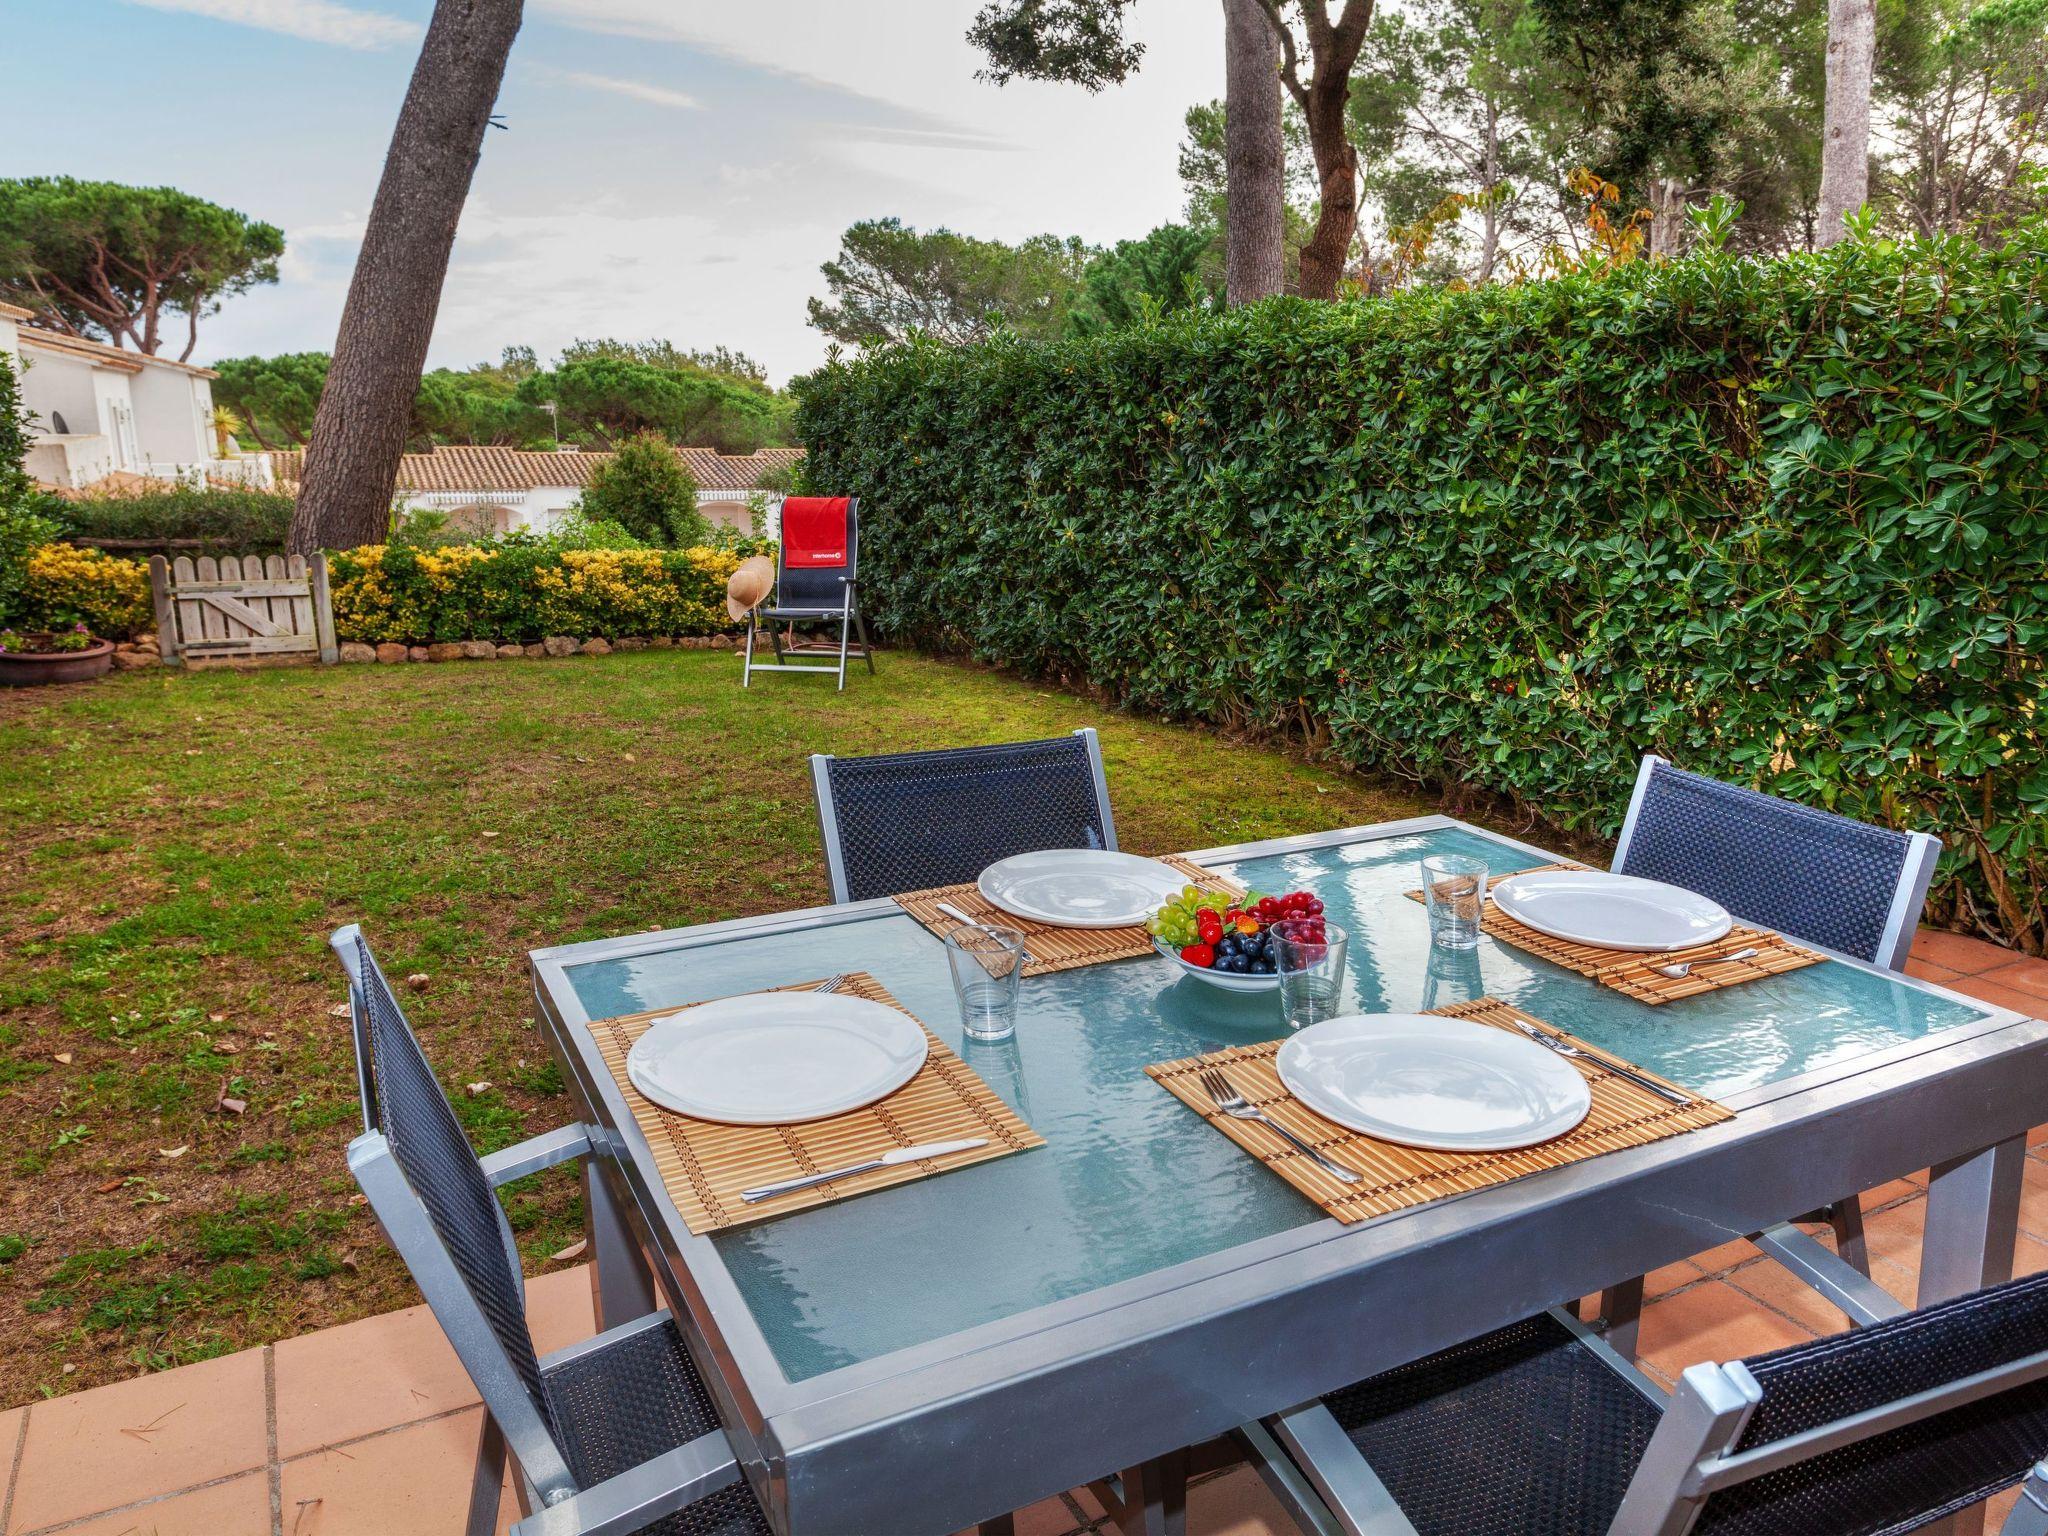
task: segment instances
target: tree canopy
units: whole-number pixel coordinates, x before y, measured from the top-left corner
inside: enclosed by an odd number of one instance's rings
[[[166,343],[165,318],[182,314],[186,324],[181,360],[194,351],[200,319],[217,311],[224,300],[275,280],[285,241],[279,228],[171,187],[138,187],[62,176],[0,180],[0,298],[30,309],[50,328],[154,354]]]
[[[897,341],[917,333],[955,344],[983,340],[1000,327],[1038,339],[1060,336],[1079,294],[1090,251],[1079,239],[1040,235],[1014,246],[941,229],[919,232],[893,217],[856,223],[843,234],[840,251],[822,267],[830,298],[809,300],[809,323],[835,339],[858,347]]]

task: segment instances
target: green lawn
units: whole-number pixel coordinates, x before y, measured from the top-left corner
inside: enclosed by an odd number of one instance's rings
[[[410,1287],[354,1193],[342,1158],[357,1112],[340,974],[323,941],[334,925],[360,920],[391,974],[425,973],[407,1006],[475,1141],[485,1151],[564,1121],[570,1110],[532,1022],[524,955],[532,947],[812,904],[827,899],[804,757],[817,749],[852,754],[1053,735],[1090,723],[1101,729],[1122,844],[1161,852],[1368,821],[1430,808],[1414,796],[1193,729],[1135,720],[1001,674],[892,654],[840,696],[815,681],[769,678],[745,695],[729,652],[675,651],[553,662],[118,675],[95,685],[0,696],[0,1077],[7,1127],[0,1190],[0,1406],[241,1347],[407,1303]],[[558,1173],[510,1193],[512,1220],[534,1269],[575,1238],[580,1218],[572,1177]]]

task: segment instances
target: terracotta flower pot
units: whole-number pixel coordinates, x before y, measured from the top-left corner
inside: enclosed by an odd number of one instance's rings
[[[87,650],[36,654],[0,652],[0,687],[15,687],[88,681],[98,678],[110,670],[115,647],[112,641],[100,640]]]

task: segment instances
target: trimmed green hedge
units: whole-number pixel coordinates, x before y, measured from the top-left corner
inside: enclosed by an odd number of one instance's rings
[[[51,501],[50,508],[72,540],[179,541],[163,545],[168,553],[281,553],[294,508],[294,498],[285,492],[165,483],[164,488],[134,494]]]
[[[1641,751],[1873,821],[1939,830],[1947,844],[1934,915],[2039,952],[2048,937],[2042,643],[2048,624],[2045,231],[2033,226],[1999,251],[1960,242],[1858,246],[1773,263],[1713,255],[1538,283],[1330,304],[1285,300],[1062,344],[909,345],[826,367],[796,384],[808,483],[863,497],[863,604],[893,635],[1096,686],[1132,707],[1238,727],[1299,733],[1353,765],[1499,792],[1565,827],[1615,831]],[[1259,793],[1257,784],[1189,786],[1220,800]]]

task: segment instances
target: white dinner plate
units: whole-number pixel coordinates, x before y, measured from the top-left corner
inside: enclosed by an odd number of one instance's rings
[[[1528,1146],[1563,1134],[1583,1120],[1592,1105],[1587,1081],[1567,1061],[1527,1038],[1482,1024],[1440,1016],[1409,1014],[1360,1014],[1335,1018],[1307,1027],[1284,1042],[1277,1055],[1277,1072],[1290,1093],[1315,1112],[1355,1131],[1417,1148],[1444,1151],[1494,1151]]]
[[[1662,952],[1688,948],[1722,938],[1732,927],[1731,915],[1714,901],[1678,886],[1609,872],[1589,871],[1539,871],[1508,877],[1493,887],[1491,895],[1505,913],[1534,930],[1557,938],[1601,948],[1634,952]]]
[[[873,1103],[915,1077],[927,1055],[927,1038],[918,1023],[897,1009],[852,996],[793,992],[749,995],[707,1003],[657,1021],[631,1048],[627,1062],[630,1081],[646,1097],[674,1112],[709,1121],[749,1125],[796,1123],[830,1117]]]
[[[1184,874],[1156,860],[1108,850],[1066,849],[1025,853],[993,863],[980,874],[977,887],[984,898],[1010,915],[1049,925],[1082,928],[1134,927],[1191,883]]]

